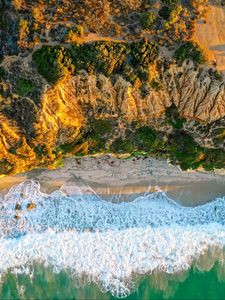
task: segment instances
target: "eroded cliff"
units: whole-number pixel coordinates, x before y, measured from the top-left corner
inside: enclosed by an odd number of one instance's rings
[[[99,31],[95,28],[98,18],[93,17],[99,8],[93,1],[86,1],[72,8],[78,11],[74,16],[68,8],[68,1],[64,0],[65,11],[57,10],[57,0],[45,5],[36,0],[33,7],[28,0],[21,1],[0,1],[3,23],[0,27],[2,61],[0,67],[0,174],[19,172],[41,166],[57,167],[65,155],[80,155],[107,152],[152,155],[164,158],[181,165],[183,169],[202,167],[210,170],[225,167],[225,86],[224,75],[218,71],[215,60],[206,62],[206,53],[191,39],[199,18],[205,18],[210,7],[207,3],[200,5],[195,1],[169,4],[165,1],[131,1],[126,3],[118,1],[117,5],[112,1],[106,1],[104,8],[104,16]],[[220,15],[224,13],[220,4],[215,5]],[[86,19],[90,12],[90,7],[95,12],[92,17]],[[82,11],[85,18],[78,17]],[[11,30],[18,25],[18,31]],[[111,24],[115,30],[109,31]],[[218,22],[212,25],[221,26]],[[107,19],[111,15],[111,22]],[[202,35],[197,35],[200,40]],[[44,13],[42,18],[40,12]]]

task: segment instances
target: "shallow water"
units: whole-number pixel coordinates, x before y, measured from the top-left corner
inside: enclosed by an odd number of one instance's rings
[[[104,300],[117,299],[109,292],[102,292],[97,285],[89,284],[84,280],[75,280],[68,272],[63,271],[58,274],[52,272],[50,268],[45,268],[39,264],[32,267],[31,275],[27,275],[21,274],[17,275],[13,274],[6,274],[3,279],[0,289],[0,299],[88,299],[93,300],[106,299]],[[204,299],[225,299],[225,265],[222,266],[217,263],[209,272],[201,272],[195,268],[191,268],[189,271],[174,275],[162,274],[164,273],[147,276],[141,276],[136,280],[134,289],[128,297],[124,298],[128,300],[164,299],[185,299],[189,300]]]
[[[130,202],[111,203],[103,200],[93,193],[86,195],[81,192],[76,195],[69,197],[62,193],[57,192],[47,195],[40,192],[39,183],[32,181],[28,181],[17,186],[13,187],[0,203],[0,273],[1,279],[0,298],[35,298],[44,299],[48,298],[107,299],[114,297],[129,297],[135,299],[197,299],[225,299],[225,197],[217,198],[213,202],[200,206],[190,208],[179,205],[162,192],[147,194]],[[30,203],[35,204],[31,210],[28,209]]]

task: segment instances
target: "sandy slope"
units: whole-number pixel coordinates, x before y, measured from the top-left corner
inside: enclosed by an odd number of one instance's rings
[[[216,60],[217,64],[217,69],[225,74],[225,32],[224,28],[225,24],[225,8],[223,7],[215,1],[211,1],[209,12],[206,19],[206,23],[199,21],[196,27],[196,32],[193,38],[200,43],[203,47],[207,49],[208,57],[210,61]]]

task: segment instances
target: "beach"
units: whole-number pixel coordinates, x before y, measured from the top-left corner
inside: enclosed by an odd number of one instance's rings
[[[49,298],[62,298],[62,294],[69,299],[74,299],[74,295],[79,295],[80,299],[109,299],[125,297],[143,300],[154,295],[153,299],[161,299],[165,297],[169,299],[182,299],[183,289],[187,288],[189,299],[196,299],[188,284],[205,285],[205,277],[210,282],[214,281],[214,298],[219,299],[224,289],[225,233],[224,229],[225,185],[225,175],[208,172],[185,172],[163,160],[156,160],[152,158],[138,157],[120,159],[110,155],[103,156],[72,158],[64,160],[64,167],[54,170],[41,169],[17,175],[1,177],[0,182],[1,204],[0,211],[0,257],[0,277],[3,283],[0,287],[0,298],[43,298],[42,293],[49,294]],[[15,281],[14,289],[8,289],[7,284],[8,280]],[[42,289],[32,287],[41,285]],[[61,284],[66,289],[58,288]],[[204,299],[203,292],[199,299]],[[32,283],[34,278],[36,285]]]
[[[225,194],[225,174],[217,174],[213,172],[182,171],[178,166],[174,166],[163,160],[157,160],[153,158],[137,157],[127,159],[125,158],[118,158],[108,155],[90,157],[72,158],[65,159],[63,167],[55,170],[43,169],[38,169],[28,172],[11,176],[7,176],[0,178],[0,190],[1,194],[5,194],[11,187],[27,180],[35,180],[40,183],[41,191],[48,194],[58,189],[68,195],[85,194],[90,194],[95,193],[105,200],[110,200],[114,202],[129,201],[135,199],[138,195],[142,195],[148,192],[164,191],[170,198],[185,206],[196,206],[210,201]]]

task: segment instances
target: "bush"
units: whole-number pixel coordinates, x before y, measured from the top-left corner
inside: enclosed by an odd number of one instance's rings
[[[128,52],[128,45],[125,43],[108,42],[104,42],[100,41],[95,43],[96,50],[98,54],[97,57],[97,62],[96,66],[98,71],[101,72],[107,76],[110,76],[111,74],[119,71],[125,62],[127,58]]]
[[[180,14],[182,13],[183,9],[182,5],[177,5],[177,6],[171,9],[170,10],[170,15],[167,21],[164,22],[164,26],[166,30],[170,29],[170,27],[175,25],[175,24],[179,26],[180,25],[176,23],[178,23],[181,16]]]
[[[186,59],[191,59],[196,62],[200,64],[205,62],[207,59],[206,55],[203,49],[197,43],[192,41],[189,41],[184,44],[175,52],[175,56],[178,61],[182,62]]]
[[[34,91],[35,90],[35,86],[33,82],[24,78],[19,78],[17,82],[17,93],[21,96],[23,96]]]
[[[76,38],[84,35],[84,29],[81,25],[77,25],[73,27],[74,28],[69,29],[66,35],[66,41],[72,42],[77,40],[76,39]]]
[[[190,135],[186,134],[184,131],[180,130],[181,131],[174,131],[169,137],[169,142],[168,140],[169,146],[169,154],[170,158],[173,163],[178,163],[181,167],[181,168],[185,170],[189,168],[193,168],[194,169],[201,165],[201,163],[204,158],[204,153],[202,147],[199,146]]]
[[[180,0],[162,0],[163,3],[167,5],[174,5],[180,2],[178,1]]]
[[[149,12],[144,13],[140,19],[140,23],[143,28],[147,30],[151,30],[152,28],[155,24],[157,19],[157,15],[153,12],[149,11]]]
[[[98,54],[94,43],[90,44],[84,43],[85,44],[81,44],[75,43],[72,47],[72,54],[73,62],[76,67],[77,70],[85,69],[88,73],[93,73],[95,69],[96,65],[97,58],[97,54]]]
[[[49,83],[53,84],[57,82],[58,80],[63,78],[68,72],[73,73],[75,69],[70,52],[68,50],[61,46],[45,46],[33,53],[33,59],[37,66],[39,72]]]
[[[225,168],[225,153],[224,149],[207,149],[205,148],[204,150],[205,154],[205,158],[202,164],[203,167],[207,170],[212,171],[210,170]]]
[[[0,67],[0,78],[4,78],[4,77],[6,73],[5,69],[2,67]]]
[[[133,42],[131,45],[131,56],[132,62],[134,66],[140,66],[144,68],[148,68],[150,65],[150,64],[154,63],[154,62],[158,56],[159,52],[159,48],[157,44],[153,41],[149,41],[145,39],[144,39],[139,42]]]
[[[119,138],[117,139],[113,142],[111,146],[111,150],[115,153],[130,153],[130,154],[135,151],[135,147],[134,145],[131,141],[126,139]]]
[[[105,146],[106,142],[109,138],[110,134],[111,135],[113,127],[113,121],[111,120],[94,119],[90,124],[90,129],[86,136],[87,140],[88,138],[90,142],[91,140],[92,147],[91,151],[100,151],[105,149],[106,148]]]
[[[150,84],[151,88],[156,91],[159,91],[160,89],[160,83],[154,79],[150,82]]]
[[[74,63],[77,69],[84,69],[91,73],[95,71],[101,72],[107,76],[110,76],[111,74],[119,71],[126,60],[129,50],[129,46],[125,43],[107,42],[103,41],[99,41],[91,44],[77,44],[73,45],[73,57]]]
[[[173,105],[168,108],[167,108],[166,112],[167,122],[171,125],[176,129],[182,129],[184,124],[185,120],[184,118],[180,117],[179,113],[175,105]]]
[[[135,138],[138,145],[138,149],[141,150],[143,150],[149,152],[153,152],[158,148],[163,148],[163,142],[161,138],[160,132],[157,132],[156,130],[149,126],[144,126],[137,129],[135,134]]]
[[[169,7],[165,6],[163,6],[159,11],[158,13],[160,17],[161,17],[165,20],[168,20],[170,16],[171,12],[171,9]]]

